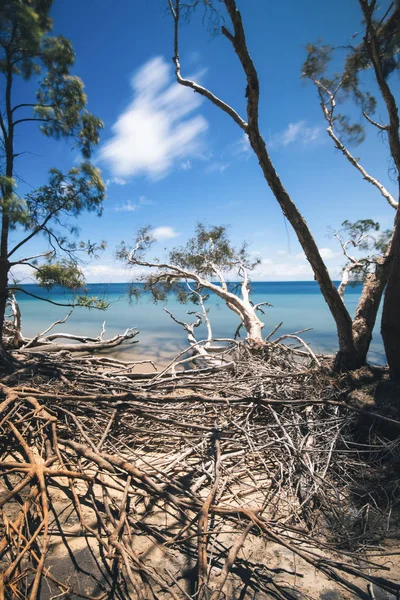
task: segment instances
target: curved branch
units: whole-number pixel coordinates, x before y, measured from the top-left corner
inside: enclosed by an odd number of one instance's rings
[[[375,121],[363,110],[362,113],[366,120],[371,124],[377,128],[383,131],[388,131],[389,127],[388,125],[383,125]]]
[[[174,20],[174,54],[173,61],[175,65],[175,71],[177,82],[183,86],[191,88],[197,93],[211,101],[216,106],[229,115],[239,126],[244,132],[247,132],[247,124],[234,109],[206,88],[191,80],[183,78],[181,74],[181,68],[179,58],[179,29],[180,7],[180,0],[175,0],[175,8],[170,0],[170,10]]]
[[[386,188],[382,185],[378,179],[369,174],[366,170],[351,153],[336,134],[334,130],[334,119],[333,115],[336,107],[335,95],[319,80],[315,78],[310,78],[316,86],[319,92],[321,109],[328,124],[327,131],[328,134],[334,142],[337,149],[340,150],[350,163],[360,172],[364,179],[377,189],[393,209],[397,209],[399,204]],[[322,92],[328,95],[331,108],[329,110],[326,103],[324,100]],[[373,124],[377,126],[379,125],[374,122],[364,113],[362,114]],[[387,129],[387,126],[378,126],[382,129]]]
[[[23,348],[19,351],[29,353],[37,353],[41,352],[50,353],[56,353],[61,351],[76,352],[90,352],[113,348],[121,345],[124,341],[131,340],[139,334],[139,331],[129,327],[123,334],[119,334],[107,340],[101,340],[97,338],[86,338],[82,336],[76,336],[62,333],[47,337],[54,339],[58,338],[76,340],[88,340],[81,343],[71,344],[56,344],[50,341],[37,346]],[[138,341],[134,341],[131,343],[138,343]]]

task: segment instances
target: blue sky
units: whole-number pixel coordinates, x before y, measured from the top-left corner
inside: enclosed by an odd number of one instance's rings
[[[71,39],[77,56],[74,72],[84,80],[89,109],[104,121],[101,144],[93,157],[109,187],[103,218],[83,214],[79,221],[81,239],[105,239],[109,246],[102,258],[83,267],[88,281],[116,282],[129,280],[130,274],[113,256],[117,243],[132,239],[138,227],[152,223],[158,240],[151,255],[164,253],[164,249],[184,243],[198,222],[228,225],[233,242],[249,241],[251,252],[263,259],[254,276],[255,280],[305,280],[314,278],[292,231],[267,185],[240,129],[214,106],[174,82],[172,59],[172,23],[163,0],[117,0],[54,0],[54,31]],[[261,86],[260,125],[280,177],[306,219],[335,279],[343,263],[336,241],[327,236],[329,226],[338,228],[344,219],[372,218],[390,228],[394,212],[334,147],[327,135],[314,86],[299,79],[307,42],[322,39],[334,45],[346,45],[360,28],[360,12],[357,0],[337,0],[333,11],[318,0],[275,2],[264,0],[238,0],[247,34],[248,47],[258,70]],[[190,23],[181,25],[181,74],[196,78],[245,116],[245,80],[237,59],[225,37],[209,35],[198,12]],[[44,183],[50,166],[68,170],[79,158],[69,144],[45,139],[33,124],[25,124],[19,133],[17,151],[27,151],[18,162],[19,194]],[[366,142],[353,152],[372,173],[393,192],[395,183],[390,180],[388,155],[384,141],[368,130]],[[27,102],[34,91],[34,82],[17,86],[16,100]],[[41,250],[40,241],[34,241],[32,251]]]

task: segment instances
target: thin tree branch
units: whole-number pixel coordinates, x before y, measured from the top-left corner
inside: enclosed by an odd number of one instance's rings
[[[337,149],[340,150],[350,163],[362,174],[363,178],[377,189],[393,209],[397,209],[399,204],[386,188],[381,184],[379,180],[369,174],[366,170],[352,154],[335,133],[334,128],[334,113],[336,106],[335,96],[321,81],[315,78],[310,78],[316,86],[319,92],[321,109],[328,124],[327,131],[328,134],[334,142]],[[329,102],[331,107],[329,110],[325,99],[324,101],[323,92],[329,97]]]
[[[175,0],[175,9],[173,6],[171,0],[169,0],[169,3],[172,16],[174,20],[174,54],[173,61],[175,65],[175,72],[177,81],[182,85],[192,89],[212,102],[216,106],[229,115],[239,126],[244,132],[247,132],[247,124],[233,108],[206,88],[191,80],[183,78],[181,74],[181,69],[179,57],[179,29],[180,7],[180,0]]]

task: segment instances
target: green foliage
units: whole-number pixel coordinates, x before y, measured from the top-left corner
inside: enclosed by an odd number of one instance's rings
[[[226,227],[222,226],[212,226],[208,228],[201,223],[196,226],[195,235],[189,239],[185,246],[176,248],[171,251],[169,255],[169,262],[172,264],[182,268],[191,270],[200,275],[208,277],[216,275],[215,267],[223,273],[235,268],[238,269],[242,264],[247,268],[251,270],[259,263],[259,260],[251,261],[247,251],[247,244],[245,243],[237,250],[228,239]]]
[[[365,219],[352,222],[345,220],[342,224],[342,236],[355,248],[368,253],[363,257],[357,258],[359,265],[351,270],[351,281],[356,282],[363,281],[368,273],[373,269],[382,256],[386,253],[392,233],[391,229],[381,233],[379,223],[370,219]]]
[[[34,267],[37,283],[49,290],[58,285],[75,292],[81,292],[85,282],[83,274],[78,265],[78,253],[95,256],[106,246],[104,242],[99,243],[70,240],[68,234],[76,236],[78,229],[69,221],[86,211],[101,215],[105,190],[100,171],[88,161],[95,145],[99,143],[99,132],[103,126],[102,121],[86,110],[87,99],[82,80],[71,72],[76,58],[70,41],[62,36],[51,36],[53,24],[49,14],[54,0],[3,0],[0,4],[0,79],[3,78],[4,102],[0,116],[2,142],[0,150],[0,163],[4,173],[0,172],[1,210],[9,219],[3,220],[2,243],[3,259],[11,259],[9,265],[28,264]],[[15,183],[12,177],[4,176],[14,172],[14,161],[18,154],[15,148],[16,134],[26,121],[36,121],[44,135],[57,139],[71,139],[80,150],[85,162],[64,174],[57,169],[51,169],[48,183],[29,193],[22,200],[15,192]],[[50,249],[45,255],[48,261],[41,265],[36,259],[14,259],[14,253],[39,233],[45,236]],[[14,95],[13,87],[17,78],[27,80],[34,78],[38,83],[37,94],[32,96],[28,85],[26,98],[21,97],[23,86],[19,90],[20,103],[13,104]],[[81,295],[74,301],[75,305],[104,309],[108,306],[103,300],[85,295]],[[19,227],[27,235],[11,249],[7,247],[8,230]]]
[[[362,143],[365,139],[365,129],[361,124],[357,123],[351,123],[346,115],[339,114],[334,117],[334,122],[338,131],[343,135],[343,137],[348,143],[358,145]]]
[[[128,287],[127,293],[128,295],[129,301],[132,305],[132,303],[139,300],[143,291],[142,287],[137,286],[135,283],[130,283]]]
[[[56,138],[73,138],[85,158],[90,158],[93,146],[99,142],[99,131],[103,125],[100,119],[88,113],[85,107],[87,102],[83,82],[70,72],[75,60],[75,56],[71,43],[62,36],[50,36],[53,24],[49,13],[54,0],[3,0],[0,10],[0,72],[5,75],[10,84],[13,77],[22,76],[26,81],[34,75],[40,77],[34,110],[34,116],[42,123],[41,128],[44,134]],[[17,117],[14,123],[22,122]],[[26,102],[35,104],[31,99]]]
[[[35,277],[39,285],[49,290],[58,285],[69,290],[78,290],[84,287],[85,281],[83,274],[81,270],[76,263],[64,259],[59,261],[42,265],[35,271]]]
[[[123,241],[117,249],[116,254],[117,258],[132,265],[150,266],[154,269],[150,274],[143,276],[144,286],[131,285],[128,294],[132,301],[138,298],[143,291],[150,292],[154,302],[165,302],[171,293],[175,294],[179,302],[184,303],[190,302],[196,304],[200,303],[198,293],[203,291],[202,285],[196,280],[197,276],[221,286],[220,277],[228,273],[234,275],[240,280],[243,276],[243,268],[250,272],[259,263],[259,259],[252,260],[247,250],[247,244],[242,244],[239,248],[235,248],[231,243],[227,235],[226,226],[213,226],[207,227],[202,224],[198,224],[195,231],[195,235],[189,239],[185,245],[172,249],[169,253],[166,266],[156,258],[150,263],[145,260],[145,255],[153,243],[154,239],[150,227],[140,229],[133,245],[129,246]],[[191,281],[190,288],[186,285],[185,281]]]
[[[399,59],[400,41],[400,6],[398,1],[392,3],[392,6],[384,19],[377,18],[373,19],[374,28],[379,50],[379,54],[382,60],[383,70],[383,74],[386,80],[394,71],[399,71],[400,63]],[[358,46],[352,48],[346,59],[345,72],[345,88],[356,93],[360,93],[360,85],[359,77],[362,72],[371,68],[371,62],[364,38]],[[379,10],[379,5],[375,10]]]
[[[12,65],[14,73],[21,74],[27,79],[37,72],[37,64],[33,57],[37,56],[41,50],[43,36],[51,30],[53,23],[49,15],[53,0],[2,0],[0,7],[0,43],[3,49],[7,48],[8,53],[12,58]],[[0,56],[0,72],[6,72],[7,66],[4,56]]]
[[[75,297],[75,306],[82,307],[90,309],[105,310],[109,307],[109,303],[104,299],[99,298],[95,296],[80,295],[80,296]]]
[[[135,244],[132,248],[123,241],[122,240],[116,250],[116,258],[124,262],[129,261],[130,256],[134,248],[135,251],[135,259],[137,260],[142,259],[147,251],[155,241],[154,236],[153,238],[151,227],[147,226],[139,229],[136,236],[136,240]]]
[[[365,138],[365,131],[363,126],[359,123],[352,123],[346,115],[339,113],[335,113],[337,105],[348,98],[350,92],[353,93],[357,103],[362,104],[362,109],[371,114],[375,111],[376,103],[375,99],[367,92],[362,93],[356,88],[351,87],[349,82],[348,75],[335,73],[331,76],[327,78],[326,74],[333,57],[333,48],[319,42],[316,44],[310,44],[306,46],[307,56],[302,69],[302,77],[308,78],[316,84],[321,101],[327,110],[332,124],[341,135],[343,140],[350,144],[359,144],[363,142]]]
[[[400,62],[400,4],[397,0],[391,6],[389,10],[382,18],[378,16],[379,6],[375,6],[375,14],[373,20],[373,26],[374,32],[368,30],[360,43],[355,46],[348,46],[342,74],[327,78],[326,73],[333,56],[333,48],[320,42],[306,46],[307,57],[302,70],[302,76],[314,81],[318,80],[334,97],[336,103],[351,97],[364,113],[371,117],[376,112],[377,100],[370,91],[366,90],[361,76],[371,68],[372,64],[368,47],[368,39],[372,34],[376,38],[380,60],[382,65],[385,80],[395,71],[399,72]],[[365,136],[361,124],[350,124],[348,118],[341,115],[336,115],[335,123],[339,131],[346,136],[348,140],[357,143],[363,142]],[[321,99],[328,106],[330,101],[329,94],[324,93],[319,87]]]
[[[91,309],[106,310],[110,304],[104,299],[87,295],[85,288],[85,279],[81,270],[77,264],[71,260],[63,259],[52,263],[52,255],[48,260],[47,264],[41,265],[35,272],[35,278],[38,284],[45,289],[50,290],[56,286],[60,286],[65,289],[80,294],[75,294],[71,305]]]
[[[324,74],[331,59],[333,50],[331,46],[323,44],[320,41],[315,44],[307,44],[306,47],[307,57],[302,68],[302,76],[308,78],[319,78]]]
[[[380,231],[380,224],[370,219],[365,219],[363,220],[358,220],[353,223],[348,220],[346,220],[342,223],[342,227],[345,232],[352,240],[357,241],[363,237],[367,235],[372,231]]]
[[[28,194],[25,199],[26,207],[26,212],[23,224],[26,230],[33,230],[42,226],[43,222],[50,217],[52,219],[59,218],[62,214],[75,217],[79,216],[82,211],[95,212],[99,217],[102,213],[102,203],[105,197],[105,186],[101,178],[99,170],[91,164],[86,162],[79,167],[75,167],[65,174],[56,169],[51,169],[49,183]]]
[[[144,291],[150,292],[154,303],[166,302],[170,294],[176,294],[181,299],[180,292],[183,291],[183,285],[180,280],[174,277],[160,276],[160,272],[149,276],[145,280]]]

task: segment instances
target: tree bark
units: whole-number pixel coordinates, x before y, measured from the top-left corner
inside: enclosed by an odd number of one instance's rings
[[[223,0],[233,25],[233,34],[224,25],[221,32],[231,43],[240,61],[247,80],[246,96],[247,100],[247,123],[228,105],[205,88],[190,80],[185,79],[181,76],[179,58],[178,30],[179,20],[179,0],[175,0],[175,8],[170,8],[175,21],[174,47],[174,59],[177,81],[182,85],[189,87],[209,100],[220,109],[227,113],[249,137],[250,144],[258,159],[265,179],[279,204],[283,213],[292,226],[311,266],[324,298],[327,303],[335,321],[338,333],[339,347],[336,363],[337,368],[353,369],[359,367],[360,363],[353,337],[352,320],[331,279],[307,223],[281,182],[268,153],[265,142],[259,130],[259,82],[257,72],[247,47],[242,20],[236,5],[236,0]]]
[[[29,346],[21,348],[20,352],[35,354],[43,352],[47,354],[50,353],[56,353],[61,351],[74,352],[92,352],[104,350],[117,347],[124,342],[132,339],[139,334],[139,330],[127,329],[124,334],[119,334],[109,339],[104,340],[98,339],[94,341],[83,342],[74,344],[74,343],[65,344],[61,343],[56,343],[42,339],[38,339],[38,345]],[[56,338],[65,338],[73,340],[75,339],[79,340],[86,339],[82,336],[77,336],[62,334],[58,334]],[[136,340],[130,343],[138,343]],[[86,338],[89,340],[93,340],[93,338]]]
[[[354,342],[351,318],[337,290],[332,281],[313,237],[303,217],[285,189],[276,172],[267,151],[264,140],[256,127],[254,128],[249,126],[248,132],[250,143],[258,158],[266,180],[279,203],[284,214],[292,226],[311,266],[324,298],[328,305],[336,324],[339,342],[339,352],[336,359],[336,368],[354,369],[362,365]]]
[[[392,239],[392,244],[389,254],[389,271],[382,316],[381,331],[389,367],[391,378],[400,381],[400,354],[399,350],[400,336],[400,210],[398,207],[394,222],[394,231]],[[370,3],[366,0],[358,0],[366,22],[366,33],[364,40],[367,52],[371,61],[377,83],[386,106],[389,118],[389,124],[387,129],[390,151],[397,173],[398,190],[400,194],[400,122],[396,100],[385,76],[380,46],[373,18],[376,3]]]
[[[370,274],[366,277],[353,321],[353,335],[360,361],[362,365],[366,364],[368,352],[372,338],[372,334],[376,321],[378,311],[388,278],[389,270],[389,262],[386,256],[381,263],[377,263],[375,272]]]
[[[247,107],[248,121],[247,132],[250,143],[258,159],[265,178],[280,206],[283,213],[292,226],[311,266],[324,298],[328,305],[337,327],[339,346],[339,351],[336,362],[336,368],[354,369],[358,367],[360,363],[352,333],[352,320],[333,283],[319,251],[318,247],[304,218],[284,187],[273,165],[267,150],[265,142],[259,130],[258,116],[259,108],[259,84],[258,75],[247,48],[241,16],[236,6],[235,0],[224,0],[234,28],[234,37],[224,28],[223,32],[231,42],[241,63],[247,79],[247,88],[246,92],[248,100]]]
[[[2,197],[2,218],[0,244],[0,363],[4,368],[9,368],[10,364],[10,360],[7,352],[4,347],[3,334],[6,307],[8,296],[8,275],[10,267],[8,257],[8,239],[10,226],[9,209],[9,204],[12,199],[13,189],[11,184],[14,172],[14,133],[12,111],[11,98],[13,67],[9,54],[6,51],[6,79],[5,102],[7,121],[7,131],[2,120],[2,129],[4,141],[6,163],[5,168],[6,182],[1,185]]]
[[[388,279],[384,301],[381,328],[381,332],[383,340],[391,378],[395,380],[400,380],[400,209],[396,212],[395,226],[389,263],[390,273]]]

